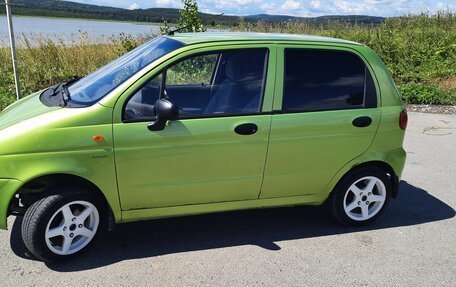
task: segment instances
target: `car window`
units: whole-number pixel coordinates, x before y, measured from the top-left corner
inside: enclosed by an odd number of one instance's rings
[[[135,93],[127,102],[123,116],[124,120],[131,121],[153,118],[155,116],[153,107],[160,94],[161,79],[165,75],[165,85],[161,96],[166,98],[179,108],[179,118],[186,118],[231,115],[251,114],[261,111],[261,106],[265,81],[267,58],[267,49],[244,49],[242,50],[229,50],[196,55],[185,59],[168,67],[158,76],[152,79]]]
[[[125,106],[124,115],[124,119],[146,119],[155,117],[154,104],[159,98],[161,83],[162,85],[162,74],[160,74],[148,82],[132,96]]]
[[[148,65],[154,61],[175,50],[185,46],[182,42],[176,40],[165,36],[160,36],[136,48],[110,63],[94,72],[82,78],[68,87],[71,96],[70,105],[80,105],[85,106],[90,105],[98,101],[114,89]]]
[[[217,62],[219,54],[209,54],[207,55],[202,55],[190,58],[179,63],[167,69],[167,80],[166,82],[167,86],[178,85],[210,85],[212,78]]]
[[[285,77],[282,108],[285,111],[313,111],[347,109],[367,107],[372,107],[376,105],[376,101],[375,86],[369,71],[361,59],[354,54],[348,52],[300,49],[287,49],[285,52]]]

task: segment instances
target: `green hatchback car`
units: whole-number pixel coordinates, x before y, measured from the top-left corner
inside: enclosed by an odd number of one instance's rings
[[[0,229],[6,229],[8,215],[23,216],[22,235],[25,245],[39,260],[50,261],[71,257],[86,249],[98,234],[113,227],[115,223],[242,209],[300,205],[326,205],[337,221],[347,225],[361,225],[375,220],[397,194],[406,156],[402,146],[408,117],[391,76],[378,56],[365,45],[338,39],[309,36],[245,33],[190,33],[157,37],[89,75],[59,84],[26,97],[3,110],[0,115]]]

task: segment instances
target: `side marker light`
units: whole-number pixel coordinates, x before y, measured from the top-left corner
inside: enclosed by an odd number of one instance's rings
[[[96,135],[94,136],[93,137],[93,141],[97,142],[98,143],[102,142],[104,141],[104,137],[101,135]]]

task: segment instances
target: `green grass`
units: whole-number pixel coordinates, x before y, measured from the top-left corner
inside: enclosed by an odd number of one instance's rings
[[[73,41],[71,45],[62,40],[54,40],[50,38],[37,35],[27,38],[23,36],[20,41],[22,47],[18,49],[19,72],[21,87],[21,95],[24,96],[55,84],[69,79],[75,75],[85,75],[104,65],[145,41],[152,36],[144,36],[141,38],[134,38],[128,35],[121,35],[117,37],[105,38],[100,39],[101,44],[93,44],[86,33],[80,33]],[[6,48],[0,48],[0,108],[3,108],[15,100],[15,92],[10,49]]]
[[[273,24],[260,22],[255,24],[241,23],[238,29],[244,31],[251,31],[308,34],[341,38],[362,43],[374,49],[381,57],[393,75],[403,98],[407,103],[456,105],[456,15],[450,12],[443,12],[435,15],[420,14],[388,19],[383,24],[374,26],[362,26],[339,23],[329,23],[317,26],[304,22],[293,21]],[[127,35],[111,38],[107,44],[105,38],[102,44],[92,44],[84,32],[69,45],[62,40],[54,40],[41,36],[35,36],[31,39],[23,38],[24,47],[18,50],[19,67],[22,95],[26,95],[69,78],[74,75],[84,75],[96,69],[150,38],[153,35],[147,35],[137,38]],[[15,100],[10,51],[6,48],[0,48],[0,109]],[[31,42],[38,45],[26,45]]]

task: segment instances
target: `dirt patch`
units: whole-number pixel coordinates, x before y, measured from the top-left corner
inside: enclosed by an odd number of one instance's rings
[[[414,112],[428,113],[441,114],[456,114],[456,106],[436,105],[407,105],[407,111]]]
[[[456,91],[456,77],[450,77],[452,78],[445,79],[440,82],[439,85],[443,90],[451,92],[452,91]]]

